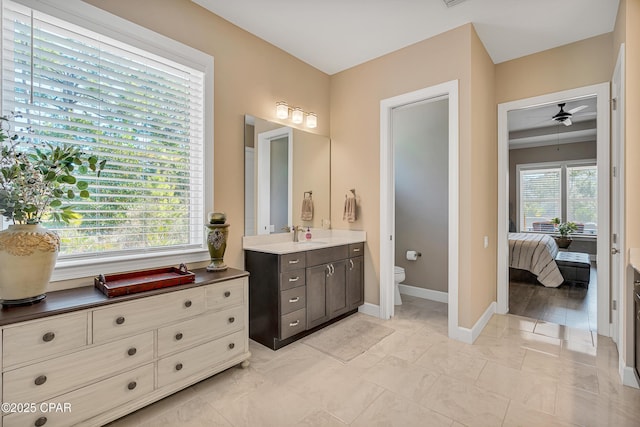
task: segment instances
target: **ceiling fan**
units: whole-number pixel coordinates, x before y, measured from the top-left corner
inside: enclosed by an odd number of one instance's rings
[[[571,119],[572,115],[588,107],[587,105],[582,105],[567,111],[564,110],[566,103],[561,103],[557,105],[560,107],[560,111],[552,117],[552,120],[563,124],[566,126],[570,126],[572,123]]]

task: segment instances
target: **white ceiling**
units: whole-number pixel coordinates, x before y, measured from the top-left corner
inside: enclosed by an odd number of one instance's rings
[[[612,31],[615,23],[619,0],[467,0],[448,9],[442,0],[195,0],[191,0],[232,23],[284,50],[321,71],[331,75],[470,22],[474,24],[477,32],[495,64]]]

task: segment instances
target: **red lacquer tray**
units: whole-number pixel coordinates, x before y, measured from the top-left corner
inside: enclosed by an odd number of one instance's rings
[[[113,297],[162,288],[195,282],[195,274],[188,271],[185,264],[181,264],[178,268],[171,267],[108,275],[100,275],[94,278],[94,283],[97,288],[108,297]]]

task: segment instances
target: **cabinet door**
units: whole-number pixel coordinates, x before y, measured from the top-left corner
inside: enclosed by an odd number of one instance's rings
[[[347,298],[350,311],[364,304],[364,257],[361,256],[348,259],[347,272]]]
[[[306,269],[306,300],[307,329],[310,329],[323,323],[329,320],[326,301],[326,281],[330,271],[329,265],[321,265]]]
[[[347,280],[346,276],[347,272],[347,261],[345,260],[330,263],[330,273],[327,277],[327,295],[328,313],[330,318],[334,318],[347,312],[349,308],[347,300]]]

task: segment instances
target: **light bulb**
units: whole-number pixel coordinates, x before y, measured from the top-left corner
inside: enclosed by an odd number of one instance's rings
[[[286,119],[288,116],[288,106],[286,102],[282,101],[276,103],[276,114],[277,118],[282,119]]]
[[[303,118],[304,114],[302,109],[298,107],[297,107],[293,109],[292,114],[292,122],[296,124],[299,124],[303,122]]]
[[[308,113],[307,117],[306,118],[306,126],[309,128],[316,128],[317,126],[317,115],[314,113]]]

